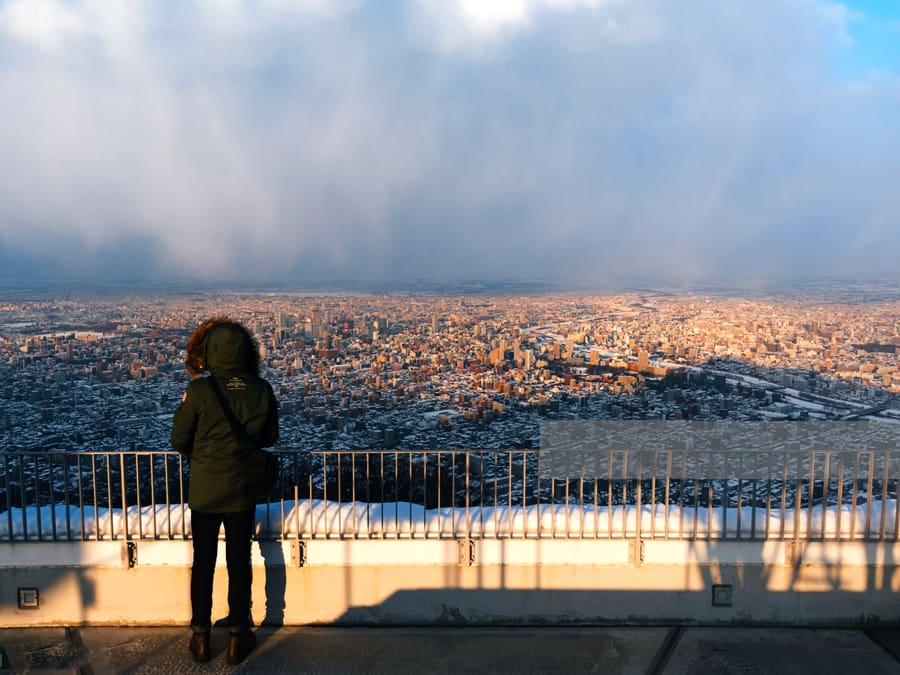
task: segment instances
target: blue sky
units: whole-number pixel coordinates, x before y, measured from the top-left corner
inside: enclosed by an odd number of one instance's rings
[[[896,74],[900,71],[900,3],[896,0],[857,0],[846,5],[853,16],[848,24],[848,34],[851,40],[840,52],[837,57],[845,73],[852,77],[864,76],[876,72],[888,72]]]
[[[0,135],[0,278],[333,280],[338,279],[494,278],[545,279],[599,286],[808,278],[896,278],[900,253],[900,52],[900,2],[769,0],[754,2],[639,0],[261,0],[108,3],[104,0],[0,0],[0,97],[5,103]]]

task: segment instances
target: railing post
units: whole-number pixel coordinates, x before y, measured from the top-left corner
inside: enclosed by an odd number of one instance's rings
[[[459,557],[459,565],[464,566],[474,566],[476,562],[476,554],[475,541],[471,539],[462,539],[458,541]]]
[[[291,541],[291,556],[290,560],[293,567],[304,567],[307,563],[307,543],[302,540],[296,539]]]
[[[641,455],[637,450],[608,451],[608,467],[592,474],[593,486],[586,486],[588,466],[543,480],[540,454],[536,451],[427,451],[418,450],[316,452],[308,476],[286,471],[280,497],[281,539],[303,536],[337,538],[427,538],[437,529],[437,536],[466,542],[488,537],[586,538],[712,540],[743,540],[749,527],[750,540],[774,540],[792,544],[786,556],[795,562],[802,554],[804,541],[819,540],[886,542],[900,540],[900,512],[886,509],[897,483],[891,463],[897,460],[883,450],[833,453],[805,449],[770,453],[753,462],[743,455],[728,462],[705,451],[681,451],[680,486],[671,452]],[[39,452],[5,453],[0,464],[0,536],[4,541],[69,541],[80,522],[80,540],[187,539],[184,468],[177,453],[140,452],[76,453],[71,457]],[[167,527],[159,527],[156,483],[157,473],[165,474]],[[168,460],[178,456],[178,490],[170,489]],[[307,516],[300,516],[300,481],[308,481]],[[279,512],[269,504],[262,524],[277,537],[270,519]],[[365,489],[356,484],[358,460],[365,461]],[[721,515],[722,532],[702,521]],[[643,527],[641,509],[650,508],[651,525]],[[766,463],[766,473],[747,479],[751,470]],[[291,518],[287,500],[292,492],[296,512]],[[138,524],[130,523],[130,508],[137,507]],[[665,523],[655,523],[657,506],[665,515]],[[182,530],[171,522],[181,508]],[[129,504],[131,484],[135,486],[136,504]],[[150,510],[142,513],[143,501],[149,492]],[[154,463],[156,455],[164,458],[163,472]],[[603,535],[599,525],[605,516],[608,524]],[[380,462],[376,473],[371,466],[373,456]],[[651,471],[647,486],[642,485],[645,471]],[[640,561],[639,549],[633,550],[632,559]],[[566,480],[566,488],[557,489],[556,482]],[[586,526],[593,511],[594,528]],[[848,501],[850,516],[841,511]],[[549,509],[550,525],[542,522]],[[65,525],[59,508],[66,508]],[[312,498],[321,489],[322,501]],[[741,513],[747,503],[753,512]],[[384,464],[393,459],[393,471]]]
[[[634,566],[641,566],[644,561],[644,541],[639,537],[629,541],[629,557],[630,563]]]

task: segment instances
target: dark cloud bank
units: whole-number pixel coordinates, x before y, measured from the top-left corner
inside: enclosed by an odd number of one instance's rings
[[[835,65],[846,45],[846,15],[836,4],[774,0],[758,3],[536,0],[477,15],[453,3],[421,1],[394,4],[341,2],[204,4],[132,3],[114,9],[89,2],[0,5],[0,93],[6,103],[0,133],[0,278],[269,279],[541,279],[588,285],[707,282],[711,280],[894,277],[899,252],[900,78],[885,73],[848,80]]]

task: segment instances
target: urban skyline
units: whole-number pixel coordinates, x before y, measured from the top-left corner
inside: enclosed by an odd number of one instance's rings
[[[900,287],[893,284],[821,284],[771,295],[685,294],[655,291],[584,294],[576,292],[437,293],[291,292],[277,289],[208,291],[106,288],[102,291],[76,286],[26,286],[0,291],[0,449],[167,450],[171,415],[189,379],[183,364],[187,336],[202,319],[223,314],[244,322],[259,341],[265,375],[275,387],[282,415],[282,447],[304,449],[442,448],[495,449],[539,447],[542,424],[549,420],[631,419],[772,420],[875,418],[900,422]]]

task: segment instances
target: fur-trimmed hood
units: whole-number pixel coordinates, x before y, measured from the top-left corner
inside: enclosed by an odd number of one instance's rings
[[[199,377],[205,369],[216,375],[231,373],[246,373],[259,375],[259,354],[257,344],[248,330],[240,323],[224,317],[216,317],[201,323],[188,340],[186,367],[193,377]]]

